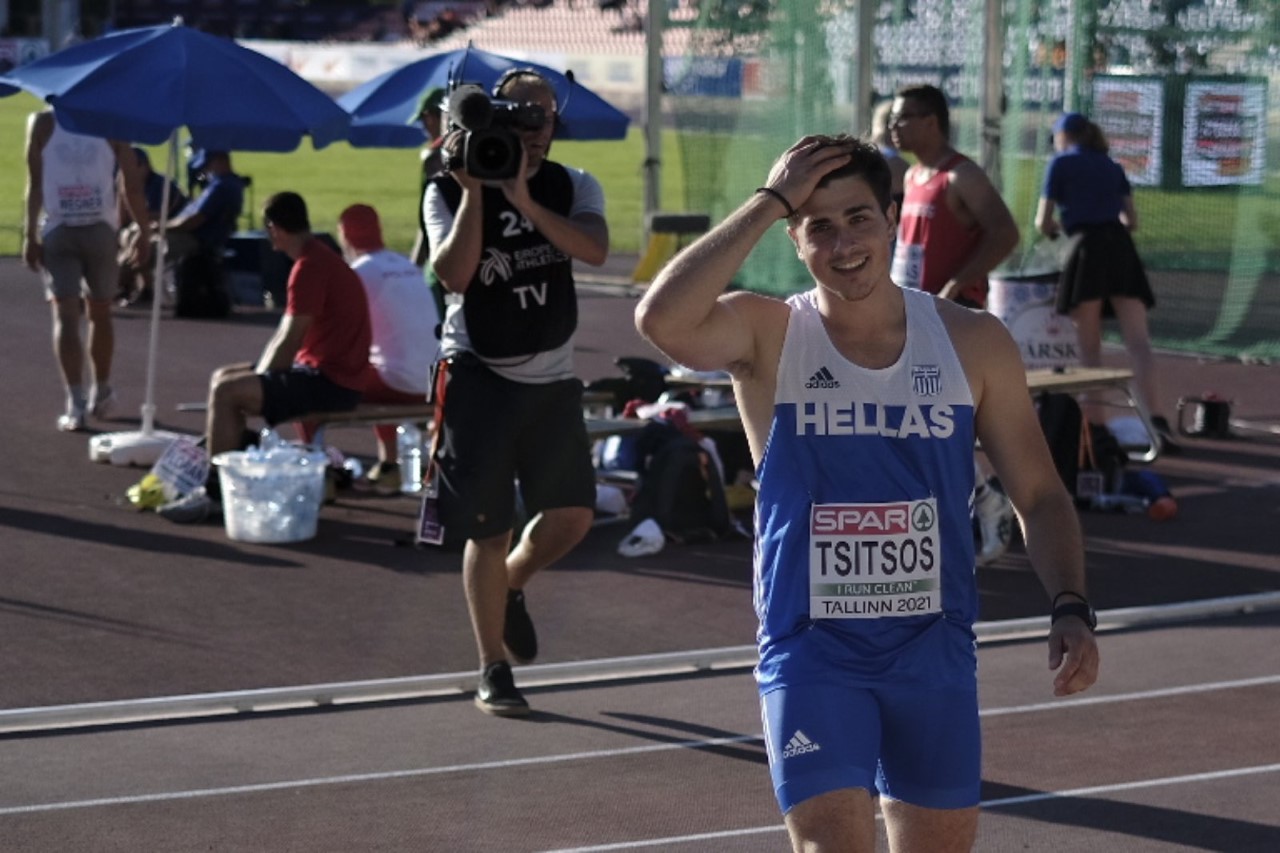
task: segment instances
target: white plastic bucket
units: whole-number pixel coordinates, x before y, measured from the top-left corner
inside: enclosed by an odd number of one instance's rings
[[[1026,368],[1054,368],[1078,365],[1080,360],[1077,332],[1069,317],[1057,314],[1055,309],[1056,291],[1059,275],[1056,271],[1036,274],[992,274],[989,278],[988,311],[997,316],[1008,328],[1019,348]]]
[[[211,460],[218,466],[226,534],[232,540],[261,543],[279,543],[303,541],[316,536],[319,512],[324,497],[325,475],[328,459],[324,453],[304,451],[297,447],[274,448],[266,453],[257,450],[224,452]]]

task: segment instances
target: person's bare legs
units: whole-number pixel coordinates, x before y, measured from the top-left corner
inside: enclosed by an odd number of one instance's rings
[[[1076,328],[1082,367],[1100,367],[1101,361],[1102,300],[1089,300],[1078,304],[1069,314]],[[1085,403],[1083,407],[1085,417],[1091,423],[1104,424],[1106,420],[1101,406],[1092,400],[1089,395],[1084,395]]]
[[[480,661],[482,667],[507,658],[503,637],[508,589],[521,589],[533,575],[562,557],[581,541],[590,528],[593,512],[590,508],[567,507],[547,510],[534,517],[524,528],[519,542],[513,550],[510,546],[512,533],[508,531],[493,537],[466,542],[463,559],[463,579]]]
[[[929,809],[882,797],[880,804],[892,853],[970,853],[976,841],[979,810],[975,807],[959,809]]]
[[[1113,297],[1111,301],[1119,323],[1124,343],[1134,374],[1136,391],[1148,413],[1155,416],[1163,414],[1159,405],[1157,372],[1150,342],[1147,309],[1142,300],[1125,297],[1117,298]]]
[[[249,415],[261,414],[263,403],[262,383],[250,364],[237,364],[218,368],[211,377],[207,412],[206,435],[206,448],[211,458],[221,452],[238,449]]]
[[[503,636],[507,595],[507,576],[506,563],[511,537],[511,530],[492,537],[468,540],[464,548],[463,563],[463,579],[467,602],[482,668],[506,658]]]
[[[82,314],[82,300],[79,296],[69,299],[55,299],[51,301],[52,317],[53,347],[68,395],[72,394],[72,389],[81,388],[84,380],[84,351],[80,334],[80,325]]]
[[[829,792],[803,801],[788,811],[784,819],[794,851],[798,853],[874,853],[876,837],[875,804],[870,792],[861,788],[848,788]]]
[[[546,510],[534,517],[525,527],[518,543],[506,558],[507,583],[511,589],[519,590],[525,586],[534,574],[563,557],[582,540],[590,529],[594,516],[593,510],[585,507],[564,507]]]
[[[94,385],[103,389],[109,385],[114,353],[114,330],[111,303],[86,299],[88,311],[88,327],[87,336],[92,380]]]

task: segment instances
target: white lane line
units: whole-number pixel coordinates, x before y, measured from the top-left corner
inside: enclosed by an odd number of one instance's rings
[[[403,770],[375,772],[191,790],[0,807],[0,816],[25,814],[95,807],[157,802],[410,778],[457,773],[610,758],[685,749],[703,749],[732,744],[761,742],[762,736],[755,734],[710,739],[694,740],[556,755]],[[1280,675],[1274,675],[1128,693],[980,710],[980,716],[998,716],[1064,709],[1076,706],[1127,702],[1280,683]]]
[[[983,808],[995,808],[1053,799],[1088,796],[1098,794],[1218,780],[1243,776],[1280,772],[1280,763],[1160,778],[1050,792],[1038,793],[987,801],[981,804]]]
[[[984,801],[980,805],[984,810],[1047,800],[1094,795],[1208,781],[1252,775],[1280,772],[1280,764],[1268,765],[1145,780],[1034,794]],[[558,848],[544,853],[597,853],[653,847],[659,847],[760,834],[785,832],[785,827],[779,823],[770,826],[642,840],[569,848]],[[878,813],[876,820],[883,819]]]
[[[1280,683],[1280,675],[1270,675],[1251,678],[1156,689],[1124,694],[1094,696],[1090,695],[1050,702],[980,710],[980,717],[1027,713],[1045,710],[1055,710],[1067,707],[1106,704],[1129,701],[1162,698],[1223,690],[1236,689]]]
[[[0,807],[0,816],[34,813],[103,806],[125,805],[305,788],[440,775],[463,772],[497,770],[534,765],[543,765],[687,749],[703,749],[762,740],[759,735],[740,735],[731,737],[684,741],[605,750],[587,751],[567,754],[392,771],[385,771],[191,790],[6,807]]]

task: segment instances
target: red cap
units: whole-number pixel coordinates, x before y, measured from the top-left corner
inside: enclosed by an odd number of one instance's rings
[[[378,250],[384,247],[379,219],[375,208],[365,204],[355,204],[346,208],[339,217],[339,228],[342,239],[354,250],[369,252]]]

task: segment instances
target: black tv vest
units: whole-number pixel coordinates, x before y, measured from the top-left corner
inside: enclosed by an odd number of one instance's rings
[[[512,358],[552,350],[568,342],[576,328],[578,312],[571,259],[535,230],[507,200],[500,187],[483,187],[484,235],[480,264],[464,295],[463,308],[468,336],[476,353],[485,358]],[[572,179],[564,166],[545,160],[528,184],[532,199],[564,217],[572,207],[574,192]],[[456,215],[461,202],[462,188],[448,175],[433,179],[450,210]]]

